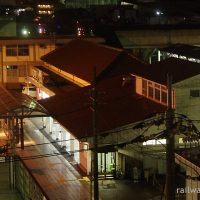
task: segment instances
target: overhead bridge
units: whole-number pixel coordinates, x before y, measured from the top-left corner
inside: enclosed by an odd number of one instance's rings
[[[127,29],[125,28],[117,28],[116,27],[115,32],[121,44],[125,49],[140,48],[147,48],[164,47],[169,45],[170,44],[176,44],[178,43],[194,45],[200,45],[200,27],[196,26],[191,27],[185,26],[178,27],[174,26],[163,25],[161,26],[148,26],[138,27],[138,26]]]

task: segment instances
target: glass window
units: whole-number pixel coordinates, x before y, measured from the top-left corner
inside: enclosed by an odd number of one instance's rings
[[[17,56],[17,46],[15,45],[7,45],[6,48],[6,56]]]
[[[6,66],[7,72],[7,77],[11,77],[12,79],[13,81],[15,77],[16,79],[17,75],[17,66],[13,65],[9,65],[11,66]]]
[[[148,96],[152,98],[154,97],[153,84],[150,82],[148,82]]]
[[[142,94],[145,96],[147,96],[147,81],[143,79],[142,82]]]
[[[160,101],[160,89],[159,91],[156,87],[155,90],[155,99],[159,101]]]
[[[190,96],[193,97],[200,97],[200,90],[190,90]]]
[[[155,85],[155,99],[159,101],[160,101],[160,85],[156,84]]]
[[[161,93],[161,102],[166,104],[167,102],[167,92],[163,91]]]
[[[18,55],[21,56],[28,56],[29,54],[29,46],[27,45],[18,45]]]
[[[28,56],[29,54],[29,46],[27,45],[17,45],[19,46],[15,45],[7,45],[6,48],[6,56]]]
[[[14,70],[18,68],[18,66],[14,65],[7,65],[6,68],[8,70]]]

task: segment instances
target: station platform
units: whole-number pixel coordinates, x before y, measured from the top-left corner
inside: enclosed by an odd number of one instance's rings
[[[16,155],[18,155],[35,181],[45,197],[49,200],[80,200],[78,199],[86,200],[90,199],[89,184],[83,178],[72,166],[58,151],[46,138],[30,120],[25,120],[25,146],[24,150],[17,148],[16,151]],[[40,143],[42,145],[36,145]]]
[[[33,123],[29,120],[25,120],[25,147],[23,151],[21,148],[16,148],[15,153],[20,157],[29,173],[36,183],[44,195],[46,199],[51,200],[91,200],[90,185],[88,177],[84,177],[63,155],[61,155],[57,148],[51,143],[39,129],[39,121],[37,127],[37,120]],[[139,200],[156,200],[161,199],[160,192],[148,184],[142,183],[136,183],[132,180],[112,180],[99,180],[99,188],[100,200]],[[9,181],[8,177],[9,175],[2,170],[0,180],[0,200],[23,200],[18,191],[9,189]],[[0,165],[0,169],[3,169],[2,165]],[[5,165],[9,163],[4,163]]]

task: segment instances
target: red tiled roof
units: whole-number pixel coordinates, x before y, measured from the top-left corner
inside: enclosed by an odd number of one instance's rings
[[[97,120],[97,129],[99,133],[105,131],[111,130],[115,128],[121,127],[125,125],[143,120],[148,118],[156,113],[165,112],[166,107],[145,98],[141,96],[135,94],[134,89],[134,81],[130,79],[125,85],[123,84],[122,77],[116,77],[112,78],[99,82],[97,86],[98,93]],[[90,108],[91,104],[90,95],[90,91],[91,87],[88,86],[66,94],[59,95],[42,100],[38,102],[45,107],[57,121],[73,134],[78,139],[91,136],[92,134],[92,112]]]
[[[120,49],[113,48],[108,46],[102,45],[81,39],[73,40],[64,46],[53,51],[40,58],[44,61],[60,69],[76,76],[88,82],[92,82],[93,78],[93,68],[96,67],[97,77],[102,74],[105,70],[109,71],[109,67],[115,70],[115,74],[117,67],[120,72],[124,73],[128,71],[132,70],[131,67],[143,65],[144,63],[138,59],[132,56],[132,57],[127,53]]]
[[[75,75],[84,80],[91,82],[92,80],[93,72],[93,68],[96,67],[97,75],[101,73],[122,51],[122,50],[115,49],[91,42],[81,39],[75,39],[77,40],[73,40],[64,46],[53,51],[42,57],[41,58],[42,60],[67,72]]]
[[[135,70],[132,74],[140,76],[159,83],[167,85],[167,75],[168,73],[172,75],[173,83],[176,83],[200,74],[200,63],[197,63],[181,59],[170,57],[172,58],[169,58],[160,62],[155,63],[147,66],[138,68],[136,72]]]

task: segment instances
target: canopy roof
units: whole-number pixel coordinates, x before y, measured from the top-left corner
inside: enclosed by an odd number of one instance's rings
[[[7,116],[17,116],[19,117],[23,115],[23,117],[29,117],[44,115],[48,115],[48,114],[47,110],[42,107],[37,101],[27,95],[24,94],[19,92],[13,91],[9,91],[2,85],[0,85],[0,118],[4,118]]]

